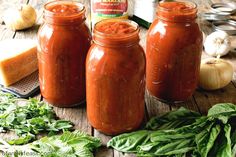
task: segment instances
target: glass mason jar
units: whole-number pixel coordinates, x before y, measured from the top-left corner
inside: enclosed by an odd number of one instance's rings
[[[144,113],[144,103],[145,81],[145,54],[143,49],[139,44],[139,29],[136,23],[128,20],[112,19],[110,20],[104,20],[96,24],[94,28],[94,34],[93,39],[94,43],[89,50],[86,61],[86,88],[87,114],[89,121],[94,128],[106,134],[113,135],[133,130],[139,127],[143,119]]]
[[[150,95],[159,100],[169,102],[177,102],[186,101],[192,95],[196,88],[198,81],[202,48],[202,34],[196,21],[197,15],[197,7],[194,3],[186,1],[181,1],[166,2],[160,2],[157,11],[157,18],[150,27],[147,37],[146,53],[147,63],[146,72],[147,90]]]
[[[39,78],[41,92],[43,96],[47,101],[55,106],[62,107],[69,107],[74,106],[84,101],[86,97],[85,86],[85,64],[87,52],[90,46],[91,40],[91,35],[89,30],[85,23],[85,7],[81,4],[76,2],[68,1],[55,1],[47,3],[44,7],[44,24],[40,28],[38,34],[38,44]]]

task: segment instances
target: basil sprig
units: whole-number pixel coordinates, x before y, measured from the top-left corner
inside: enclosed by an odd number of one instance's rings
[[[19,138],[8,141],[9,144],[13,144],[17,145],[24,144],[28,143],[36,139],[36,135],[40,133],[48,133],[49,135],[53,135],[58,132],[63,131],[69,130],[73,128],[73,124],[69,121],[57,119],[56,115],[52,107],[45,103],[36,99],[30,99],[28,100],[24,99],[20,99],[10,94],[6,93],[0,92],[0,132],[14,131],[19,137]]]
[[[152,118],[147,124],[145,130],[122,134],[111,139],[107,144],[108,147],[112,147],[119,151],[129,153],[134,153],[140,156],[157,156],[180,157],[190,156],[195,157],[234,157],[236,154],[236,105],[229,103],[221,103],[213,106],[208,112],[208,116],[202,116],[198,113],[184,108],[183,107],[175,111],[169,112],[162,116]]]

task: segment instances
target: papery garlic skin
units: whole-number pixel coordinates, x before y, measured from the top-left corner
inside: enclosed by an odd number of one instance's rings
[[[229,62],[222,59],[211,58],[209,59],[202,60],[202,61],[200,69],[199,86],[204,89],[207,90],[214,90],[222,88],[228,85],[231,81],[233,77],[233,68],[231,64]]]
[[[12,8],[8,9],[4,14],[3,18],[4,22],[8,28],[9,28],[15,31],[16,30],[21,30],[32,27],[35,23],[37,18],[37,15],[35,10],[32,6],[28,5],[23,5],[19,8],[21,9]]]
[[[209,55],[215,57],[220,57],[225,55],[229,52],[231,47],[231,43],[229,35],[226,32],[222,31],[217,31],[210,34],[210,35],[206,37],[206,39],[204,43],[205,52]]]

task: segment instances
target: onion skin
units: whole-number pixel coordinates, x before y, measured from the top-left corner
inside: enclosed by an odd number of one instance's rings
[[[204,89],[207,90],[214,90],[222,88],[228,85],[231,81],[233,77],[233,69],[232,65],[228,62],[222,59],[211,58],[202,61],[200,69],[199,86]]]

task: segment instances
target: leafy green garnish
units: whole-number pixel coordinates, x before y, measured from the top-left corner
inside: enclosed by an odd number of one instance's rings
[[[202,157],[207,157],[207,156],[209,152],[213,146],[215,141],[219,134],[221,129],[219,124],[215,125],[213,124],[215,123],[212,123],[208,126],[198,134],[196,136],[195,141],[197,145],[197,148]]]
[[[155,117],[151,119],[150,120],[146,125],[146,129],[152,130],[163,129],[172,129],[176,128],[193,123],[193,121],[194,123],[196,118],[201,116],[199,113],[185,109],[186,108],[182,107],[180,109],[170,112],[167,113],[159,117]]]
[[[201,116],[197,113],[183,108],[168,113],[162,116],[153,118],[147,123],[145,130],[122,134],[113,138],[108,142],[107,146],[112,147],[122,152],[135,153],[139,156],[146,157],[157,156],[180,157],[190,156],[195,157],[230,157],[235,156],[236,152],[236,126],[235,122],[236,116],[236,105],[229,103],[215,104],[209,111],[207,116]]]
[[[231,142],[232,152],[232,156],[236,156],[236,131],[235,129],[231,136]]]
[[[117,150],[124,152],[137,152],[137,146],[141,145],[145,145],[145,144],[150,142],[150,131],[144,130],[140,130],[142,131],[138,131],[131,133],[122,134],[122,136],[117,136],[112,139],[114,140],[110,140],[107,144],[108,148],[110,146],[116,149]],[[118,141],[120,142],[117,142]]]
[[[9,145],[2,140],[0,140],[0,151],[4,152],[6,154],[14,154],[18,156],[19,157],[23,156],[23,154],[31,154],[31,156],[38,157],[63,157],[61,156],[70,157],[93,157],[93,155],[92,151],[93,151],[101,146],[101,143],[99,139],[91,136],[79,131],[76,131],[72,132],[66,131],[61,135],[57,135],[49,137],[43,137],[42,139],[35,141],[32,143],[26,145],[16,146]]]
[[[225,124],[228,122],[229,118],[234,117],[236,116],[236,105],[229,103],[220,103],[222,104],[218,104],[214,105],[211,109],[209,109],[208,113],[208,117],[212,117],[216,118],[220,120]]]
[[[64,131],[72,129],[73,125],[70,121],[61,120],[57,120],[56,115],[52,107],[45,103],[36,99],[28,99],[30,100],[23,99],[19,99],[10,94],[0,92],[0,132],[5,132],[9,130],[14,131],[19,137],[18,139],[10,140],[8,144],[13,144],[17,145],[24,144],[28,143],[36,139],[36,137],[39,133],[48,132],[53,135],[56,132]]]
[[[224,127],[224,133],[225,139],[224,137],[222,142],[221,140],[221,144],[218,151],[217,152],[216,157],[231,157],[232,152],[231,145],[230,132],[231,134],[231,126],[228,124],[227,123]]]

